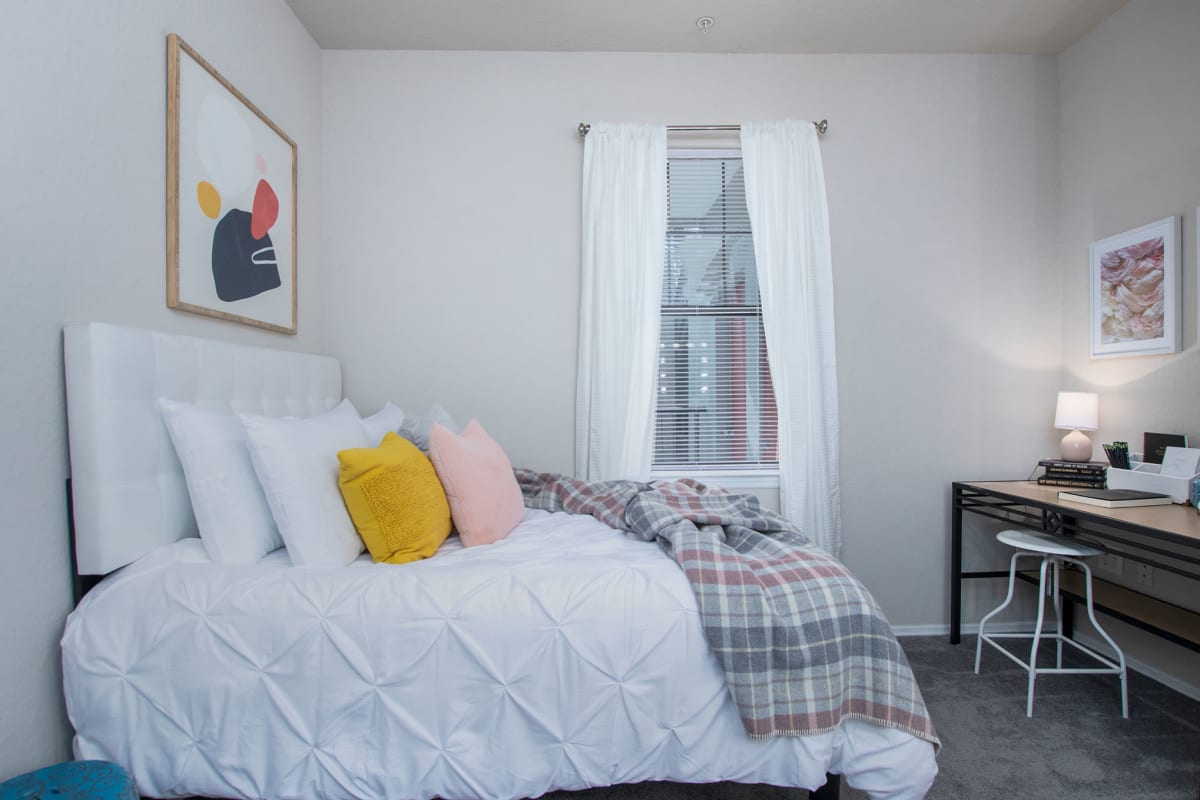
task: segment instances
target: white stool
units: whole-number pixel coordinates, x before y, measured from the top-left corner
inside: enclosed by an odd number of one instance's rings
[[[974,672],[979,673],[983,642],[990,644],[1028,672],[1027,716],[1032,717],[1035,681],[1038,674],[1116,674],[1120,676],[1123,718],[1128,718],[1128,702],[1125,658],[1119,647],[1097,622],[1093,609],[1092,576],[1088,566],[1082,559],[1098,555],[1101,551],[1067,538],[1026,530],[1004,530],[997,535],[997,540],[1018,549],[1011,559],[1007,596],[1001,605],[986,615],[980,622]],[[1063,622],[1060,604],[1060,574],[1063,563],[1073,563],[1082,568],[1085,578],[1087,611],[1090,622],[1101,636],[1116,653],[1117,662],[1063,635]],[[984,634],[985,624],[1009,605],[1013,599],[1018,560],[1024,557],[1041,559],[1037,621],[1032,634]],[[1064,641],[1102,664],[1103,668],[1062,668],[1062,654]],[[1039,669],[1037,662],[1038,649],[1041,638],[1054,638],[1056,642],[1056,667]],[[1003,638],[1014,639],[1030,638],[1033,642],[1027,664],[994,640]],[[1056,633],[1042,634],[1046,593],[1051,594],[1057,625]],[[1051,582],[1047,582],[1048,566],[1051,573]]]

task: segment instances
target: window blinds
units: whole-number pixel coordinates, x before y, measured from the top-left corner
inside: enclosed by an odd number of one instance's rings
[[[683,467],[722,470],[775,468],[777,464],[777,416],[768,365],[740,152],[673,155],[668,158],[668,212],[656,394],[654,469],[670,471]]]

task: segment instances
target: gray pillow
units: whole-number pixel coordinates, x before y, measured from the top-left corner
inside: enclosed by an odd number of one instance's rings
[[[401,436],[409,440],[428,456],[429,450],[429,442],[432,426],[436,422],[456,434],[461,433],[460,427],[446,410],[435,401],[425,415],[406,415],[397,432]]]

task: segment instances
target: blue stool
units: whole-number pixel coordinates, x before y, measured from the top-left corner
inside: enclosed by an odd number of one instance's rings
[[[55,765],[22,775],[0,784],[0,800],[139,800],[139,795],[132,779],[126,771],[118,765],[104,761],[76,761]]]

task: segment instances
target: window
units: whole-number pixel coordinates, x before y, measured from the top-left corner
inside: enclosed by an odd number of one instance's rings
[[[677,472],[682,468],[728,472],[777,469],[777,415],[769,370],[740,151],[671,151],[667,164],[668,210],[656,398],[655,440],[652,467],[658,473]]]

